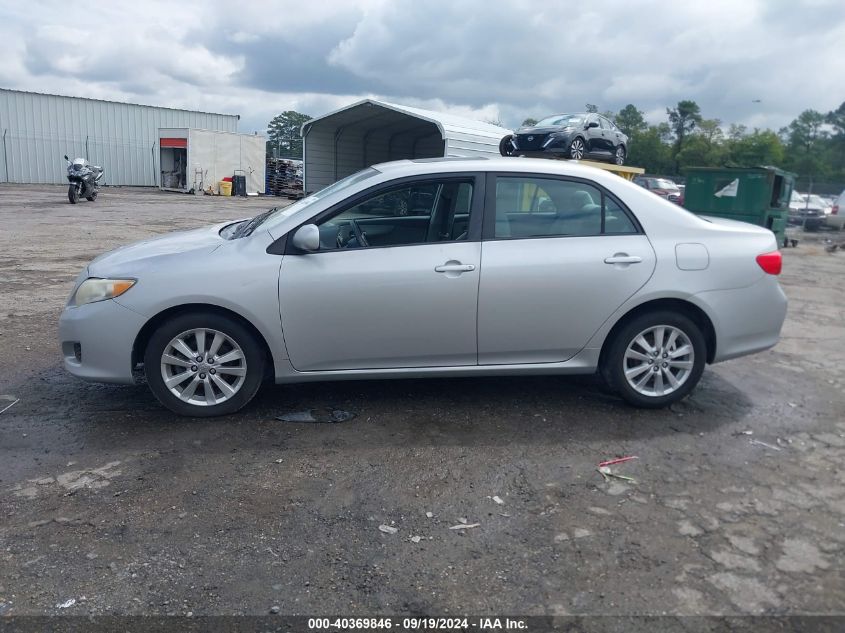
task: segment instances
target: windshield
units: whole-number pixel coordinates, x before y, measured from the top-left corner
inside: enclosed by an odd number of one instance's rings
[[[240,223],[232,234],[231,240],[250,235],[259,226],[271,220],[279,220],[289,217],[317,201],[379,174],[380,172],[374,168],[370,167],[346,177],[286,207],[274,208],[260,214],[249,220]]]
[[[553,126],[578,126],[583,124],[584,119],[582,115],[576,114],[558,114],[540,120],[534,127]]]

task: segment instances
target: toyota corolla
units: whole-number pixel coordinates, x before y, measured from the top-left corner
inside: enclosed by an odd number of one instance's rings
[[[698,217],[609,172],[582,165],[538,159],[489,159],[399,161],[370,167],[294,204],[239,221],[166,235],[117,249],[94,260],[80,273],[60,321],[60,343],[66,369],[86,380],[131,384],[143,373],[152,392],[169,410],[192,417],[231,414],[249,403],[265,379],[283,382],[450,376],[599,373],[621,397],[637,407],[661,407],[681,399],[697,385],[705,366],[775,346],[786,312],[787,301],[777,281],[782,261],[772,232],[737,221]]]

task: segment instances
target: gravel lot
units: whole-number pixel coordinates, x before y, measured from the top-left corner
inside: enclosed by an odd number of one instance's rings
[[[786,250],[783,284],[791,302],[782,342],[770,352],[709,367],[696,393],[669,411],[637,411],[606,393],[595,378],[478,378],[267,386],[244,412],[231,418],[197,421],[175,417],[161,407],[145,387],[84,384],[61,370],[56,338],[57,319],[79,269],[100,252],[150,235],[254,214],[274,201],[197,197],[128,188],[105,189],[96,203],[67,204],[64,187],[0,186],[0,394],[21,400],[0,415],[0,614],[265,614],[275,605],[284,614],[751,614],[845,614],[845,252],[827,253],[819,240],[834,234],[806,235],[797,249]],[[277,421],[282,413],[331,407],[357,413],[356,419],[336,425]],[[596,462],[624,454],[640,458],[618,468],[638,483],[603,482]],[[477,527],[450,529],[464,521]]]

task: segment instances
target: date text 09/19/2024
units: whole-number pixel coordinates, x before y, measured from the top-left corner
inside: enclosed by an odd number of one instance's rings
[[[341,630],[388,630],[407,631],[430,630],[453,631],[466,631],[470,630],[485,631],[511,630],[516,631],[528,631],[529,627],[525,619],[516,618],[484,617],[471,618],[461,617],[406,617],[401,620],[387,617],[383,618],[308,618],[308,629],[316,631],[323,630],[332,631]]]

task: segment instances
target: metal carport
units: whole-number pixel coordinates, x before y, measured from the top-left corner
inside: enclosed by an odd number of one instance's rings
[[[317,191],[350,174],[371,165],[392,160],[441,157],[499,156],[499,142],[510,130],[494,125],[458,116],[370,99],[366,99],[309,121],[302,126],[304,173],[304,188],[306,192]]]

